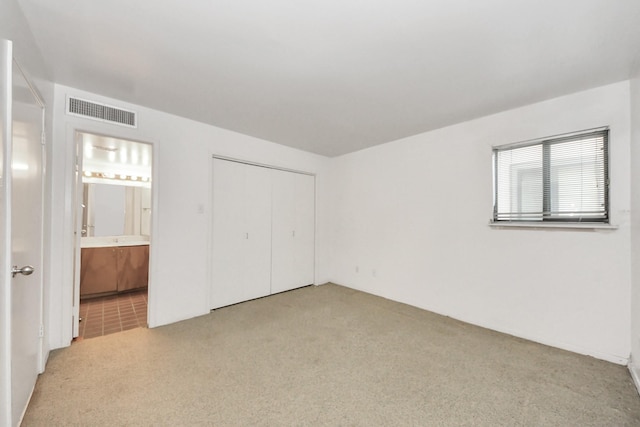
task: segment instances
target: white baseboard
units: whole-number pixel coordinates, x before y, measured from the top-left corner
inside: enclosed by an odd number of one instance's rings
[[[628,364],[628,368],[630,372],[632,378],[638,392],[640,395],[640,367],[634,364],[632,358]]]
[[[466,323],[523,339],[544,345],[591,357],[624,366],[629,366],[631,362],[628,357],[597,351],[560,341],[552,340],[539,336],[528,334],[524,334],[519,331],[506,328],[502,325],[497,325],[472,319],[447,312],[436,307],[415,303],[415,301],[408,301],[396,298],[387,294],[381,293],[356,285],[344,285],[340,283],[340,286],[344,286],[356,290],[393,301],[405,304]],[[637,366],[638,370],[638,375],[640,378],[640,366]],[[339,282],[333,282],[332,283],[339,284]]]

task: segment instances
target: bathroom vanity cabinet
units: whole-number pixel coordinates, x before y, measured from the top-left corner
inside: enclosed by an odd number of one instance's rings
[[[148,283],[149,257],[149,244],[138,245],[91,247],[85,247],[81,248],[80,294],[83,297],[95,294],[112,293],[147,287]]]

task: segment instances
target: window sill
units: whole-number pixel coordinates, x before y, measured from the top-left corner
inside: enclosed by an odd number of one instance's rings
[[[578,229],[589,230],[617,230],[618,226],[616,225],[600,223],[569,223],[547,222],[542,223],[540,222],[496,222],[490,221],[489,226],[493,228],[514,228],[537,229],[570,229],[574,230]]]

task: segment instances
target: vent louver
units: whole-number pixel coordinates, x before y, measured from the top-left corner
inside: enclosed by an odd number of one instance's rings
[[[122,109],[95,102],[85,100],[69,96],[67,106],[67,113],[72,115],[130,127],[137,127],[137,118],[135,112]]]

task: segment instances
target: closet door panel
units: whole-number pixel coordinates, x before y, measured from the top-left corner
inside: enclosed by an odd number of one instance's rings
[[[295,269],[294,260],[296,223],[295,216],[295,178],[293,173],[276,170],[272,170],[272,240],[271,293],[276,293],[295,288]]]
[[[315,178],[311,176],[217,159],[213,160],[213,224],[211,306],[216,308],[311,284],[314,280]]]
[[[243,287],[244,281],[245,235],[246,231],[244,214],[245,204],[245,165],[233,162],[214,159],[213,164],[213,207],[212,220],[213,224],[211,304],[213,309],[242,301],[245,294]]]
[[[295,213],[296,229],[294,257],[294,271],[295,281],[300,287],[314,283],[315,261],[315,177],[307,175],[297,174],[295,181]]]
[[[315,192],[314,177],[302,174],[273,170],[272,240],[272,294],[312,284],[314,280],[314,218]]]
[[[242,263],[243,267],[243,292],[241,297],[243,301],[268,295],[270,294],[271,280],[270,276],[271,266],[271,170],[263,167],[245,165],[245,174],[244,221],[245,231]]]

